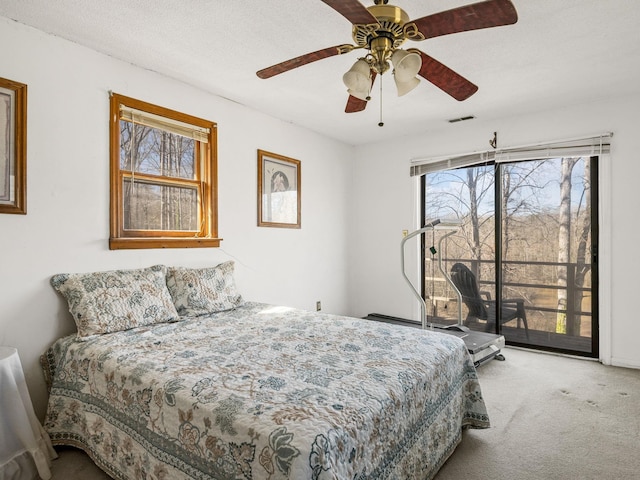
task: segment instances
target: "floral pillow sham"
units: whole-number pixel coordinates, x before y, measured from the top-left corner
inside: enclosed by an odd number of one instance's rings
[[[152,324],[178,320],[178,314],[166,285],[166,267],[161,264],[147,268],[131,270],[118,270],[79,274],[56,274],[51,279],[51,284],[55,290],[62,294],[68,302],[69,310],[75,320],[79,338],[87,338],[97,335],[119,331]]]
[[[236,288],[234,277],[234,261],[228,261],[214,267],[197,269],[181,267],[169,267],[167,274],[167,286],[179,315],[190,317],[204,315],[232,309],[244,304],[243,300]]]

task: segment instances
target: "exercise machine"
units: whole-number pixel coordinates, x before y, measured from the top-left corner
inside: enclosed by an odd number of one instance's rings
[[[504,356],[501,352],[505,345],[505,339],[503,335],[474,331],[465,326],[462,319],[462,295],[444,268],[440,252],[444,241],[459,230],[461,223],[457,221],[447,221],[443,222],[437,218],[420,229],[406,235],[401,242],[401,259],[402,275],[419,301],[421,317],[421,324],[423,329],[429,329],[456,336],[463,340],[473,360],[476,367],[493,359],[504,360]],[[437,230],[441,230],[447,232],[439,238],[437,250],[433,244],[429,251],[437,258],[438,268],[446,281],[456,294],[457,298],[457,323],[453,325],[442,325],[428,322],[426,304],[424,299],[408,277],[405,268],[405,244],[411,239]]]

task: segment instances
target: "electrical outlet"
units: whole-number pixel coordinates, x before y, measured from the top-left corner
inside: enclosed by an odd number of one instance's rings
[[[317,301],[316,304],[316,311],[321,311],[322,308],[321,301]]]

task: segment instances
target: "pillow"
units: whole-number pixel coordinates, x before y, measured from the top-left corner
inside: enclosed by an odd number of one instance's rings
[[[158,265],[142,269],[109,271],[81,274],[58,274],[52,277],[51,285],[66,298],[78,331],[78,337],[85,338],[106,333],[114,332],[151,324],[178,320],[178,315],[166,285],[166,266]]]
[[[243,299],[236,289],[234,278],[234,261],[229,261],[210,268],[193,269],[180,267],[169,267],[167,277],[167,286],[175,305],[177,312],[182,316],[198,316],[232,309],[242,305]]]

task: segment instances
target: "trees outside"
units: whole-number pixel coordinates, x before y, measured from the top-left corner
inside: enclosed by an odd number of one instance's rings
[[[556,328],[556,333],[565,333],[571,335],[580,335],[581,327],[581,313],[584,295],[582,289],[585,284],[590,267],[586,260],[591,228],[591,195],[590,166],[589,162],[584,162],[582,182],[583,188],[581,198],[575,213],[572,212],[572,204],[571,200],[573,180],[572,172],[581,159],[577,158],[561,158],[561,165],[558,253],[558,317]],[[572,254],[575,249],[575,263],[571,265]],[[571,290],[574,294],[569,298]],[[570,290],[569,286],[576,287]]]
[[[181,186],[163,184],[165,178],[193,180],[196,163],[195,140],[158,129],[121,120],[121,169],[131,172],[124,180],[125,229],[146,230],[196,230],[198,225],[198,201],[196,189],[186,184]]]
[[[484,165],[427,174],[425,182],[425,222],[437,218],[462,220],[460,231],[448,239],[443,257],[453,262],[461,260],[468,265],[482,283],[481,289],[490,291],[495,299],[495,235],[498,230],[501,235],[503,297],[520,297],[526,300],[530,328],[573,335],[590,334],[591,323],[580,312],[590,312],[589,297],[583,289],[590,287],[590,264],[591,200],[589,158],[557,158],[496,165]],[[431,258],[427,258],[425,292],[432,298],[430,315],[441,316],[457,310],[446,305],[455,297],[443,279],[432,273]],[[495,202],[495,184],[500,186],[500,229],[496,227]],[[437,245],[437,231],[432,240]]]

